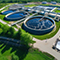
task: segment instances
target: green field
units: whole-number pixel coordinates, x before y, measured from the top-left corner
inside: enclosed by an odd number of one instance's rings
[[[53,59],[55,58],[50,55],[48,55],[48,56],[40,51],[39,51],[36,49],[30,49],[30,50],[24,60],[55,60]],[[51,57],[48,57],[49,56]]]
[[[8,21],[7,21],[4,19],[5,15],[0,14],[0,19],[8,23],[10,22]]]
[[[51,57],[46,55],[37,49],[31,49],[33,48],[30,49],[18,48],[14,46],[14,47],[0,43],[0,60],[14,60],[12,58],[12,54],[16,60],[54,60],[54,57]],[[16,59],[16,57],[17,57],[17,58]]]
[[[25,7],[30,7],[42,5],[43,6],[51,6],[48,4],[33,4],[29,5],[25,5]],[[60,6],[58,5],[50,5],[53,6]]]
[[[38,4],[40,5],[47,6],[51,6],[49,5],[51,4]],[[52,6],[60,6],[58,5],[51,5]]]
[[[55,10],[56,13],[60,13],[60,10]]]
[[[30,5],[25,5],[25,7],[31,7],[36,6],[38,5],[32,4]]]

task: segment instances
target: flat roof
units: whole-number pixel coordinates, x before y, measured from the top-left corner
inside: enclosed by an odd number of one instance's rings
[[[56,45],[56,48],[60,50],[60,41],[58,41]]]

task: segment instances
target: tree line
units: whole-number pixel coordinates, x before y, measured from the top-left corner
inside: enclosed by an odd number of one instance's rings
[[[0,3],[22,3],[33,2],[40,2],[45,1],[43,0],[0,0]],[[45,0],[46,1],[48,2],[55,1],[59,3],[60,1],[60,0]]]

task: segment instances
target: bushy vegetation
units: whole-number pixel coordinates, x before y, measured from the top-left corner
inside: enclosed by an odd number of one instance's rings
[[[18,31],[14,31],[16,30],[12,27],[10,27],[7,25],[0,23],[0,36],[3,36],[13,38],[17,39],[21,41],[21,44],[26,45],[24,46],[29,47],[30,42],[32,44],[35,42],[31,39],[33,39],[31,35],[27,33],[22,34],[22,32],[20,28]]]

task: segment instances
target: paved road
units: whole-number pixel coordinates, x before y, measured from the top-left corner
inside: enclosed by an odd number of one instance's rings
[[[46,40],[44,40],[42,41],[35,38],[32,39],[35,41],[37,42],[33,45],[35,48],[39,48],[38,49],[48,53],[52,55],[58,59],[59,60],[60,60],[60,53],[53,49],[52,48],[53,44],[60,35],[60,28],[59,30],[55,36],[49,39],[48,38],[46,43]]]

